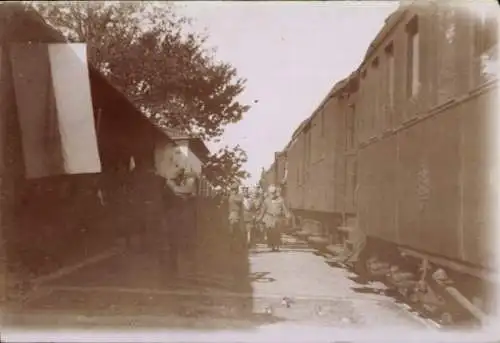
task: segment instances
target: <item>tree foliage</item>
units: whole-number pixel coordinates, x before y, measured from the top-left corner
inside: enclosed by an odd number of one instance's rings
[[[227,124],[238,122],[250,107],[240,103],[235,99],[244,89],[246,80],[238,77],[236,69],[229,64],[216,59],[213,51],[208,50],[204,47],[207,36],[189,32],[190,19],[176,15],[175,6],[167,2],[113,2],[93,1],[64,3],[34,2],[30,4],[51,24],[62,32],[72,42],[86,42],[88,47],[88,57],[91,64],[98,69],[141,110],[159,125],[173,128],[196,134],[204,140],[217,139],[222,135]],[[237,147],[232,151],[227,148],[223,149],[227,154],[216,153],[210,158],[215,162],[218,156],[225,159],[218,162],[222,165],[228,164],[231,157],[237,158],[241,153],[241,148]],[[246,175],[241,169],[241,160],[236,159],[229,170],[233,173],[230,178],[239,175]]]
[[[232,149],[226,146],[210,157],[204,168],[204,173],[211,181],[214,186],[224,191],[228,190],[230,185],[234,183],[240,184],[240,180],[248,178],[250,174],[242,169],[243,165],[247,160],[247,156],[244,150],[238,145]]]

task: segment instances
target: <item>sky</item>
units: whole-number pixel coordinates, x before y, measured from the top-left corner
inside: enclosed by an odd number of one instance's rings
[[[279,2],[217,2],[188,2],[176,3],[179,13],[194,19],[192,30],[199,32],[206,31],[209,36],[207,48],[216,47],[216,58],[230,63],[237,69],[239,76],[247,79],[246,89],[236,100],[252,106],[240,122],[228,126],[220,143],[207,143],[212,152],[225,145],[234,146],[238,144],[248,153],[248,161],[244,168],[252,174],[245,184],[254,185],[259,181],[262,168],[268,169],[274,159],[274,152],[282,150],[288,143],[293,132],[303,120],[310,116],[325,97],[334,84],[346,77],[359,66],[371,42],[382,27],[386,18],[398,7],[399,1],[339,1],[325,2],[321,1]]]

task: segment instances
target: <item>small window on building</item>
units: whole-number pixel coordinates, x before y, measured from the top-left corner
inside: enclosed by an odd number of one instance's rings
[[[395,74],[395,69],[394,48],[393,43],[391,43],[386,47],[385,51],[387,59],[387,70],[388,92],[388,104],[391,109],[394,105],[394,96]]]
[[[408,97],[415,96],[418,92],[420,85],[420,63],[419,56],[420,52],[419,45],[420,41],[418,23],[418,17],[414,16],[406,26],[407,38],[407,83],[406,85]]]
[[[379,58],[377,57],[373,60],[372,65],[373,68],[378,68],[379,64]]]

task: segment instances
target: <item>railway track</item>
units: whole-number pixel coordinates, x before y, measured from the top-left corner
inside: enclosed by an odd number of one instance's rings
[[[351,272],[350,279],[360,285],[361,287],[356,288],[358,292],[372,293],[384,295],[394,300],[396,305],[412,315],[425,326],[429,328],[440,329],[469,326],[472,328],[479,328],[481,324],[465,311],[458,313],[455,311],[454,315],[455,321],[451,320],[446,316],[437,316],[420,304],[413,302],[409,298],[392,287],[392,285],[383,278],[374,277],[360,271],[356,266],[344,263],[338,260],[340,248],[335,250],[330,245],[328,250],[325,244],[326,239],[318,236],[310,237],[296,232],[289,235],[294,240],[300,241],[307,244],[316,251],[316,254],[325,258],[326,263],[335,268],[340,268],[345,269]],[[377,289],[370,286],[381,283],[385,287]]]

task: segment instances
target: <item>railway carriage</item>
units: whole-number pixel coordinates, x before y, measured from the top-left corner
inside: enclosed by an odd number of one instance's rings
[[[497,93],[497,75],[489,70],[487,62],[497,64],[497,7],[475,13],[469,8],[443,2],[429,2],[425,5],[401,5],[386,21],[384,26],[370,45],[362,63],[348,78],[337,83],[312,116],[298,127],[286,149],[288,172],[287,184],[289,205],[311,233],[331,233],[344,225],[362,231],[368,238],[362,261],[368,272],[374,260],[385,266],[389,274],[399,268],[420,285],[442,290],[481,321],[491,298],[484,290],[484,285],[497,277],[492,272],[493,249],[488,245],[491,220],[488,209],[492,159],[488,148]],[[414,291],[411,287],[412,302],[442,304],[443,297],[430,295],[428,291]],[[461,293],[449,287],[436,286],[437,274],[454,280]]]

